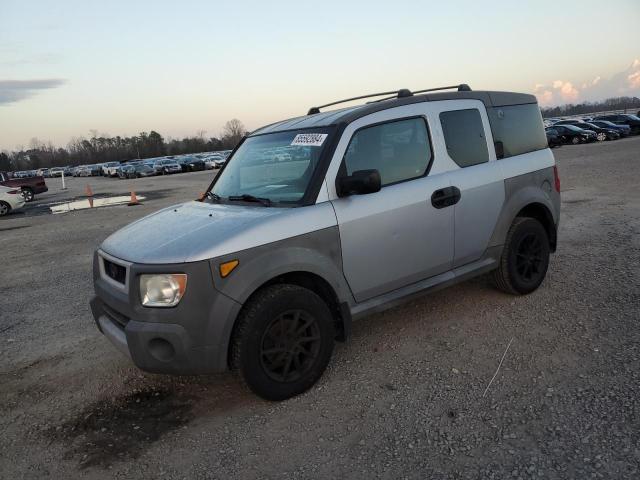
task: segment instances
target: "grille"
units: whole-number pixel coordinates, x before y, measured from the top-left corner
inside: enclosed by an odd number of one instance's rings
[[[103,258],[104,266],[104,270],[106,275],[117,282],[124,285],[126,281],[126,267],[115,263]]]

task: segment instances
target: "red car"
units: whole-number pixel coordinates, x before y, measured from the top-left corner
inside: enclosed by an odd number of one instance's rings
[[[10,187],[20,188],[25,199],[28,203],[34,199],[35,194],[43,193],[48,191],[44,178],[41,176],[24,178],[11,178],[7,172],[0,172],[0,185]]]

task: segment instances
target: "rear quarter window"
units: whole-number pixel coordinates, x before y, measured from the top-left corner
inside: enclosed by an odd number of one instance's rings
[[[447,152],[451,159],[459,166],[463,168],[488,162],[489,158],[486,139],[481,117],[478,109],[459,110],[442,112],[439,116],[444,136]]]
[[[547,148],[547,142],[540,110],[536,103],[528,104],[496,107],[488,108],[487,110],[492,131],[495,142],[502,141],[505,158]]]

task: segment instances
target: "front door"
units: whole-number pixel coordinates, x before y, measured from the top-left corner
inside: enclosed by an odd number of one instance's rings
[[[344,135],[351,139],[342,152],[337,148],[336,155],[342,155],[339,175],[365,169],[378,169],[382,180],[382,189],[376,193],[332,199],[338,222],[341,242],[344,274],[357,301],[361,302],[451,269],[453,257],[454,235],[453,208],[436,202],[437,208],[432,203],[432,194],[445,195],[450,184],[448,174],[432,168],[434,156],[426,113],[427,105],[418,103],[392,113],[388,111],[374,114],[347,128]]]

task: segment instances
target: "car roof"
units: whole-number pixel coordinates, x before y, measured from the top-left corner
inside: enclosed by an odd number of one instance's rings
[[[414,95],[397,98],[396,97],[350,107],[291,118],[262,127],[252,132],[250,136],[289,130],[323,127],[350,123],[357,119],[375,112],[410,104],[432,101],[470,99],[482,101],[486,107],[496,107],[537,103],[536,97],[529,94],[493,91],[452,91]]]

